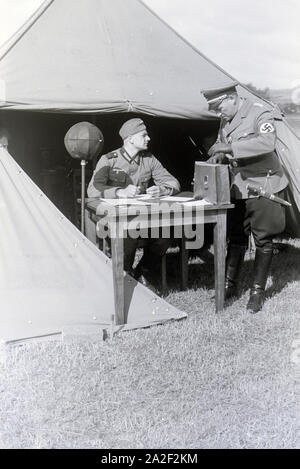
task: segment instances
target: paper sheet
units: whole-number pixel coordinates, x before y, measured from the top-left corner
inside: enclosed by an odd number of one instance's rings
[[[113,199],[103,198],[104,199],[100,199],[100,201],[104,202],[110,205],[117,206],[136,205],[150,205],[150,201],[149,203],[145,200],[139,200],[135,198]]]
[[[189,202],[185,202],[181,205],[192,207],[190,206],[205,206],[209,205],[209,206],[213,205],[212,203],[207,201],[204,199],[200,200],[194,200]]]
[[[191,197],[183,197],[169,196],[165,196],[160,198],[162,201],[173,202],[178,202],[182,203],[195,200]]]
[[[99,199],[108,204],[115,206],[140,205],[150,205],[153,203],[165,202],[172,203],[180,203],[186,206],[199,206],[212,205],[211,203],[205,200],[194,200],[193,198],[187,197],[165,196],[166,197],[157,198],[151,197],[146,194],[140,196],[136,198],[127,198],[111,199],[105,198]]]

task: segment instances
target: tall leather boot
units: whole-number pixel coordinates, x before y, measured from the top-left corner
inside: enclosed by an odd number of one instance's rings
[[[156,293],[158,293],[158,292],[155,286],[149,281],[149,277],[151,277],[151,273],[149,269],[145,266],[143,260],[143,256],[142,258],[136,267],[133,271],[133,275],[132,276],[140,283],[146,287],[150,290]]]
[[[273,250],[272,246],[268,246],[261,248],[257,247],[256,250],[254,265],[254,275],[253,282],[248,303],[247,305],[247,309],[250,313],[254,314],[260,311],[262,307],[265,300],[265,288],[271,265],[273,254]]]
[[[239,245],[230,243],[228,249],[226,260],[225,288],[225,300],[227,300],[237,296],[237,283],[241,266],[243,262],[246,250],[246,246]]]

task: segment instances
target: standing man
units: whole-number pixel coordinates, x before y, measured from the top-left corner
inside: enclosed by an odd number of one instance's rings
[[[235,85],[224,88],[205,91],[203,93],[210,107],[212,107],[220,114],[221,122],[217,141],[210,149],[208,153],[210,158],[207,162],[229,164],[231,176],[231,195],[235,208],[228,211],[228,237],[229,241],[226,264],[225,299],[236,296],[237,290],[237,280],[248,242],[248,237],[252,232],[256,247],[254,266],[253,281],[247,308],[252,313],[256,313],[261,310],[265,297],[265,288],[272,261],[273,249],[272,241],[274,236],[281,233],[285,227],[285,209],[283,205],[268,199],[250,194],[248,185],[268,191],[280,197],[288,182],[275,151],[276,134],[272,114],[267,106],[250,98],[242,98],[238,96]]]
[[[124,142],[122,147],[101,157],[96,167],[88,187],[88,196],[106,198],[132,198],[145,193],[155,197],[177,194],[180,190],[179,183],[148,150],[148,146],[150,139],[144,122],[139,118],[134,118],[125,122],[120,129],[119,133]],[[134,261],[137,244],[137,239],[124,238],[124,270],[128,271],[138,280],[146,286],[151,287],[147,279],[150,271],[156,270],[160,265],[161,258],[168,248],[170,243],[169,239],[151,238],[147,239],[142,258],[134,272],[130,272]]]

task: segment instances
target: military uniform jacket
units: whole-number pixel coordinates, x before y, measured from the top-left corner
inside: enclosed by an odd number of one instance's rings
[[[162,165],[150,152],[146,151],[138,153],[135,157],[130,157],[123,147],[108,154],[102,156],[97,164],[91,180],[88,187],[88,197],[116,198],[116,190],[125,188],[131,184],[141,187],[141,193],[145,193],[147,188],[152,180],[154,184],[160,187],[169,189],[169,194],[172,195],[180,191],[180,184]]]
[[[257,187],[260,187],[269,192],[276,193],[282,190],[287,186],[288,182],[275,151],[276,133],[272,114],[263,104],[246,99],[231,122],[221,122],[218,139],[218,141],[232,145],[233,157],[230,161],[231,183],[232,198],[243,199],[251,197],[248,193],[247,184]]]

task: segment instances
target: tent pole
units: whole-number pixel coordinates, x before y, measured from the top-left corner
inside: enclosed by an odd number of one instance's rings
[[[84,219],[85,215],[85,170],[86,162],[85,160],[81,160],[81,170],[82,168],[81,175],[81,231],[84,235],[85,229]]]

